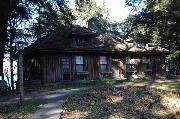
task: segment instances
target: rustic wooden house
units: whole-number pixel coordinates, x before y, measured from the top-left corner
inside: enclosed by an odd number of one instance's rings
[[[67,81],[84,80],[94,80],[99,79],[106,76],[110,77],[123,78],[127,78],[131,76],[141,76],[148,75],[152,76],[165,74],[165,56],[169,53],[166,49],[158,47],[154,47],[150,44],[138,44],[132,39],[123,40],[123,39],[106,34],[99,34],[92,30],[82,27],[78,26],[74,26],[71,32],[65,32],[59,31],[46,38],[41,39],[36,41],[26,48],[24,54],[24,80],[41,80],[42,84],[46,83],[55,82]]]

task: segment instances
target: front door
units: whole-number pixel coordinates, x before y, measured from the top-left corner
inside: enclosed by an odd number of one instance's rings
[[[63,80],[70,80],[70,58],[66,57],[65,57],[61,59],[62,69],[63,76]]]

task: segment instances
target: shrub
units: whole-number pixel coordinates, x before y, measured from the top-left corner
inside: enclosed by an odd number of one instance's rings
[[[8,90],[8,86],[6,81],[4,80],[0,80],[0,93],[6,93]]]

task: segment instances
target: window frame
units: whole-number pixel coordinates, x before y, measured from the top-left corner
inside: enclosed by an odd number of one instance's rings
[[[76,72],[80,72],[84,71],[84,57],[82,55],[78,55],[78,56],[75,56],[75,70]],[[82,68],[82,70],[77,70],[77,66],[81,66]],[[77,58],[80,57],[81,60],[78,62],[77,63]],[[82,61],[82,62],[81,63],[81,61]],[[80,62],[80,63],[79,64],[79,62]]]
[[[129,56],[127,56],[126,59],[126,64],[130,64],[131,57]]]
[[[108,67],[107,56],[100,56],[99,62],[100,66],[100,70],[101,72],[109,70],[108,69]],[[102,69],[102,66],[105,66],[105,69]],[[103,58],[104,61],[100,60]]]
[[[62,59],[61,57],[62,68],[64,72],[66,72],[70,71],[70,59],[65,57],[63,57]]]

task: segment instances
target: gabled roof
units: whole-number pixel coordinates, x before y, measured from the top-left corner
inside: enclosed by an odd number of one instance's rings
[[[121,38],[117,37],[113,37],[109,34],[98,34],[92,30],[82,27],[78,26],[74,26],[71,30],[71,32],[67,31],[70,29],[60,30],[58,31],[49,36],[50,37],[40,39],[36,41],[26,48],[25,49],[25,54],[30,54],[37,51],[46,51],[50,50],[59,51],[84,51],[96,51],[101,52],[105,51],[112,52],[116,51],[117,52],[122,52],[141,53],[168,53],[169,51],[164,48],[158,47],[147,47],[141,48],[137,47],[137,43],[132,40],[134,39],[129,39],[125,40]],[[79,40],[77,39],[81,39],[90,40],[90,38],[92,43],[91,45],[77,46],[73,44],[75,40]]]

